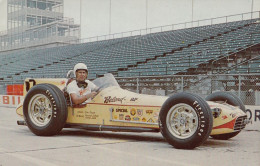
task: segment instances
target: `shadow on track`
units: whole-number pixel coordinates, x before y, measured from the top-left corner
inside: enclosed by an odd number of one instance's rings
[[[145,134],[141,132],[138,133],[134,132],[120,132],[102,131],[91,131],[75,129],[71,130],[64,129],[59,135],[62,136],[83,136],[97,138],[101,138],[118,139],[122,139],[136,141],[140,141],[159,142],[166,142],[164,138],[160,135],[157,133],[149,133],[149,135],[148,136],[146,132]]]

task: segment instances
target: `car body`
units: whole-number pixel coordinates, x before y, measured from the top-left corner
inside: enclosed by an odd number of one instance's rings
[[[140,94],[120,88],[113,75],[108,74],[103,77],[92,81],[102,89],[87,105],[72,105],[69,99],[60,105],[61,112],[66,112],[65,117],[65,121],[60,128],[69,127],[81,128],[89,130],[96,130],[100,131],[105,130],[118,131],[161,132],[166,138],[170,144],[177,148],[186,148],[191,149],[197,147],[207,139],[209,135],[213,136],[224,135],[224,138],[231,133],[238,133],[246,126],[246,114],[238,106],[229,104],[224,101],[207,101],[192,94],[184,93],[171,97]],[[24,85],[24,92],[25,102],[21,103],[16,110],[17,114],[21,116],[25,119],[25,124],[32,123],[29,127],[36,135],[53,135],[59,132],[54,132],[46,134],[38,131],[44,128],[56,118],[58,117],[59,112],[55,113],[56,102],[60,100],[52,100],[53,94],[49,94],[48,90],[38,90],[32,88],[34,87],[46,85],[46,87],[57,87],[56,91],[66,91],[66,85],[69,79],[56,79],[58,78],[42,79],[26,79]],[[184,140],[188,142],[193,135],[197,135],[192,144],[177,146]],[[178,100],[178,103],[170,106],[166,103],[175,103],[170,100]],[[167,109],[165,116],[161,111]],[[172,139],[177,139],[177,142],[171,143]],[[28,93],[33,89],[34,92],[28,96]],[[186,98],[195,98],[188,101],[186,103]],[[200,141],[197,141],[202,134],[203,136]],[[206,122],[202,119],[206,117]],[[25,110],[25,104],[28,105]],[[41,102],[47,103],[42,105]],[[25,112],[27,116],[24,116]],[[25,100],[30,97],[27,101]],[[38,91],[40,95],[37,94]]]

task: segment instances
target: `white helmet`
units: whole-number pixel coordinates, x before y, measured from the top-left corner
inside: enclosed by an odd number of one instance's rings
[[[87,74],[88,72],[87,66],[83,63],[79,63],[74,66],[74,71],[73,69],[74,73],[75,77],[76,75],[76,71],[79,70],[86,70]]]

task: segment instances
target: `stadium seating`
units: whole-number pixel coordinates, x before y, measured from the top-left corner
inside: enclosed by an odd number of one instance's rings
[[[120,77],[127,77],[143,75],[169,75],[187,72],[190,69],[198,68],[202,64],[212,63],[220,58],[225,57],[238,52],[242,50],[260,43],[260,33],[259,35],[260,25],[257,19],[246,20],[213,25],[182,29],[136,36],[93,42],[63,46],[59,47],[34,50],[30,49],[19,50],[8,53],[0,53],[0,80],[15,80],[24,79],[27,77],[65,77],[68,70],[72,69],[76,63],[83,62],[87,64],[90,71],[89,78],[95,78],[108,72],[110,72]],[[250,71],[255,72],[259,72],[259,60],[250,62]],[[243,64],[240,68],[242,72]]]
[[[227,72],[230,74],[239,74],[243,73],[241,74],[248,73],[260,73],[260,55],[250,60],[246,61],[246,63],[244,63],[240,64],[242,65],[236,66]]]

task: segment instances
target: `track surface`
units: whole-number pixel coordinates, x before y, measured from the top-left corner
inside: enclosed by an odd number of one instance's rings
[[[210,138],[201,146],[192,150],[182,150],[176,149],[169,145],[163,138],[160,133],[133,133],[111,132],[93,132],[76,129],[63,129],[59,135],[50,137],[42,137],[36,136],[25,126],[17,126],[16,121],[21,119],[16,114],[14,108],[8,108],[0,107],[0,166],[11,166],[15,165],[24,166],[43,166],[98,165],[104,166],[108,165],[125,166],[131,165],[136,166],[140,165],[155,166],[161,165],[180,166],[218,166],[216,165],[227,166],[233,165],[240,166],[260,166],[260,128],[257,130],[244,130],[237,136],[227,141],[215,140]]]

